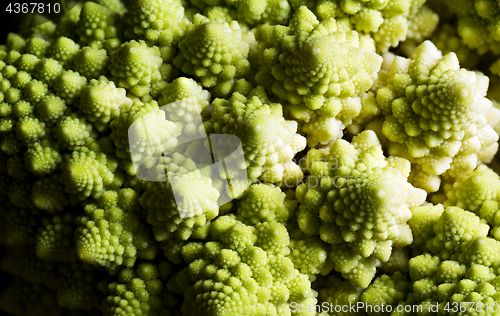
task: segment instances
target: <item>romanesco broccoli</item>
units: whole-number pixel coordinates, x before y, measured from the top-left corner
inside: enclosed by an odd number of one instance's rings
[[[500,159],[496,157],[500,128],[500,4],[493,0],[85,0],[68,2],[58,20],[39,14],[9,13],[23,19],[19,33],[12,28],[0,47],[0,267],[11,279],[0,294],[0,311],[14,315],[193,315],[220,316],[435,315],[498,315],[498,311],[486,312],[500,302]],[[477,309],[453,309],[474,303]]]

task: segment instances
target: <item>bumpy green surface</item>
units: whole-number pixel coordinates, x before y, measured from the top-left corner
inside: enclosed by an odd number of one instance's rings
[[[456,55],[452,53],[443,56],[431,42],[426,41],[415,50],[410,59],[395,57],[383,82],[385,87],[377,91],[377,100],[384,116],[381,133],[390,141],[388,145],[390,154],[404,157],[421,167],[413,178],[426,177],[422,173],[437,176],[446,173],[453,177],[473,170],[479,163],[489,163],[497,149],[498,136],[493,129],[499,118],[499,112],[485,96],[487,88],[488,78],[480,73],[476,73],[460,68]],[[425,183],[421,186],[429,192],[437,191],[439,187],[430,183]]]
[[[308,235],[319,235],[322,240],[332,245],[330,256],[336,270],[356,285],[365,288],[369,285],[376,272],[376,267],[389,260],[393,246],[399,247],[411,244],[413,240],[412,234],[407,222],[411,217],[410,207],[415,207],[424,202],[426,195],[423,190],[417,189],[407,182],[409,163],[403,159],[386,159],[374,132],[366,131],[357,135],[350,144],[343,140],[337,140],[332,146],[329,152],[324,150],[310,150],[306,159],[308,169],[311,173],[304,184],[299,185],[296,194],[301,205],[298,212],[298,223],[301,230]]]
[[[487,315],[474,309],[455,312],[446,303],[491,304],[500,300],[500,177],[496,156],[500,116],[498,4],[495,0],[185,0],[95,0],[69,4],[73,9],[56,21],[34,15],[37,26],[9,34],[0,48],[0,242],[6,254],[0,259],[0,268],[14,279],[0,295],[0,309],[13,315],[142,315],[275,316],[382,315],[374,310],[345,311],[345,306],[359,303],[392,307],[391,316],[431,314],[398,312],[398,307],[438,308],[438,315]]]

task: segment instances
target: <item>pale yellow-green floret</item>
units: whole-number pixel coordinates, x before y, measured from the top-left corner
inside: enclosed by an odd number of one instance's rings
[[[108,48],[111,47],[115,48],[120,43],[118,38],[120,29],[120,25],[119,21],[120,15],[94,2],[84,2],[77,25],[76,31],[81,43],[85,46],[95,45]]]
[[[137,41],[133,40],[128,42],[124,42],[119,48],[110,55],[110,60],[109,71],[112,79],[117,86],[127,89],[136,96],[144,96],[150,92],[151,86],[154,82],[161,80],[160,68],[162,60],[159,48],[156,46],[149,46],[143,41]]]
[[[270,102],[262,86],[254,88],[247,82],[240,81],[229,100],[218,98],[213,101],[212,118],[204,124],[209,133],[219,133],[232,134],[240,139],[246,161],[245,165],[236,167],[246,170],[249,180],[254,181],[259,179],[269,182],[282,184],[286,186],[294,186],[303,176],[299,166],[291,160],[295,154],[305,148],[305,138],[297,133],[297,122],[283,119],[282,104]]]
[[[127,7],[128,11],[123,17],[126,27],[124,34],[126,38],[134,40],[141,39],[151,43],[158,44],[162,46],[178,42],[183,36],[189,25],[189,21],[184,15],[184,8],[180,0],[132,0]]]
[[[388,141],[387,146],[389,154],[406,158],[412,163],[420,166],[413,178],[425,177],[427,174],[434,177],[445,174],[453,176],[473,170],[479,164],[489,162],[496,151],[498,136],[493,127],[500,117],[498,111],[485,96],[488,85],[488,78],[482,74],[461,68],[455,54],[451,53],[444,56],[431,42],[426,41],[415,50],[410,59],[394,57],[385,79],[385,87],[377,91],[377,100],[383,115],[381,133]],[[424,183],[423,188],[429,192],[436,191],[439,187],[439,182]]]
[[[250,70],[250,64],[248,60],[249,45],[243,37],[243,33],[237,21],[231,21],[230,23],[219,21],[209,21],[207,18],[197,15],[194,22],[195,24],[194,28],[187,33],[185,38],[179,44],[180,53],[174,60],[174,64],[185,73],[196,77],[205,88],[210,88],[215,95],[225,97],[230,94],[235,84],[237,79],[244,77]]]
[[[310,173],[303,184],[298,186],[296,193],[300,206],[298,213],[299,228],[307,234],[320,235],[321,239],[333,245],[330,255],[337,271],[341,272],[343,276],[362,288],[366,288],[374,277],[378,266],[390,258],[392,247],[406,246],[413,242],[412,232],[407,222],[411,217],[410,207],[418,206],[424,202],[426,194],[423,190],[415,188],[407,182],[410,166],[407,160],[395,157],[385,158],[379,141],[373,131],[364,131],[353,138],[351,145],[344,140],[337,140],[330,149],[310,150],[305,161],[306,169]]]
[[[126,97],[126,93],[125,89],[116,87],[113,81],[110,81],[103,76],[98,79],[92,79],[89,83],[81,92],[79,106],[80,109],[88,120],[96,125],[98,131],[101,132],[109,128],[109,122],[113,119],[117,118],[120,114],[121,109],[128,109],[133,101]]]
[[[133,190],[129,188],[116,191],[106,191],[102,193],[96,202],[85,204],[85,213],[76,218],[75,242],[76,252],[79,259],[84,262],[100,265],[107,268],[113,269],[121,265],[128,267],[132,267],[137,259],[153,260],[157,253],[157,246],[154,241],[151,229],[141,222],[142,211],[139,205],[139,195]]]
[[[500,164],[495,160],[500,128],[500,6],[497,0],[90,0],[61,2],[58,17],[51,20],[39,14],[11,14],[15,19],[22,17],[19,34],[9,33],[0,45],[0,269],[15,280],[0,295],[0,311],[14,315],[43,315],[260,316],[447,315],[460,316],[495,315],[500,297]]]
[[[319,114],[328,117],[342,116],[344,110],[342,100],[352,97],[356,97],[370,88],[382,61],[381,57],[374,52],[362,48],[363,44],[357,32],[349,29],[345,23],[338,22],[332,18],[320,22],[306,7],[301,7],[294,15],[288,27],[280,26],[264,25],[258,28],[257,37],[259,43],[259,62],[262,68],[256,76],[256,80],[281,98],[298,107],[305,105]],[[359,114],[359,108],[357,113],[345,113],[345,119],[349,119]],[[291,108],[292,115],[296,109]]]

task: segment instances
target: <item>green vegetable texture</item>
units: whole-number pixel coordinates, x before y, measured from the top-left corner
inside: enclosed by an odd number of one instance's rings
[[[371,315],[408,316],[435,315],[500,315],[500,159],[497,155],[500,127],[500,2],[491,0],[84,0],[66,3],[71,10],[52,20],[40,14],[24,16],[21,31],[9,33],[0,49],[0,270],[8,280],[0,293],[0,310],[11,315],[285,316]]]

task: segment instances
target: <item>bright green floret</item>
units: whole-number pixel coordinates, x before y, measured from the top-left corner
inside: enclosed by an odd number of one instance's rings
[[[330,304],[334,306],[349,306],[349,304],[356,304],[359,300],[363,290],[357,286],[353,285],[350,281],[340,278],[335,275],[332,275],[324,280],[319,280],[312,286],[319,285],[320,289],[318,292],[318,301]],[[338,316],[351,316],[353,313],[339,311]],[[317,315],[321,316],[326,316],[330,314],[326,311]],[[297,306],[297,310],[305,310],[306,306],[301,307]]]
[[[47,53],[47,57],[51,58],[58,61],[64,66],[72,62],[80,48],[80,46],[71,39],[66,37],[59,37],[51,43],[48,49]]]
[[[93,122],[99,132],[101,132],[109,128],[109,122],[113,119],[118,117],[122,108],[126,109],[133,103],[130,99],[126,97],[126,90],[121,88],[116,88],[114,82],[108,80],[102,75],[98,80],[94,79],[90,81],[88,85],[82,90],[80,97],[79,107],[89,121]]]
[[[411,285],[405,276],[398,272],[391,276],[385,274],[374,280],[368,289],[363,292],[360,301],[370,305],[376,305],[381,306],[382,304],[394,306],[401,305],[405,305],[407,294],[411,289]],[[369,315],[375,315],[375,313],[369,313]]]
[[[44,139],[40,141],[32,144],[30,148],[26,151],[25,158],[25,162],[28,170],[33,174],[37,176],[41,176],[49,174],[56,170],[59,165],[63,160],[61,155],[59,152],[59,147],[55,142]]]
[[[231,134],[239,138],[245,155],[246,166],[236,166],[241,169],[246,168],[249,179],[253,181],[259,179],[274,183],[281,183],[287,186],[294,186],[302,177],[302,172],[297,164],[292,161],[294,155],[305,148],[305,138],[296,133],[298,125],[294,120],[284,120],[281,103],[271,103],[262,86],[254,88],[248,83],[240,80],[234,92],[229,100],[217,98],[213,102],[212,118],[204,124],[208,132]]]
[[[26,42],[26,46],[24,47],[25,51],[27,54],[31,54],[40,58],[42,58],[46,56],[47,50],[50,45],[50,42],[42,38],[38,37],[32,37]]]
[[[102,45],[104,41],[109,41],[113,39],[117,40],[119,28],[119,14],[108,9],[98,4],[91,2],[85,2],[82,9],[77,25],[76,31],[82,45],[83,46],[92,46],[92,44]]]
[[[461,66],[468,69],[475,67],[479,61],[480,57],[479,53],[477,51],[470,48],[463,43],[463,39],[457,34],[457,29],[450,24],[443,25],[432,34],[431,40],[442,53],[445,54],[452,52],[456,54]]]
[[[76,219],[77,226],[75,239],[76,251],[79,259],[84,262],[101,265],[107,268],[113,269],[121,265],[128,267],[132,267],[137,259],[154,260],[158,251],[149,228],[140,222],[141,210],[139,206],[137,193],[131,189],[123,189],[119,191],[107,191],[102,194],[96,203],[85,204],[85,214]]]
[[[127,110],[120,111],[120,116],[110,123],[111,131],[111,138],[114,142],[116,149],[116,155],[121,158],[129,158],[140,165],[145,164],[149,169],[153,164],[152,160],[156,160],[161,153],[165,152],[169,153],[178,143],[176,138],[180,134],[182,126],[173,122],[165,120],[165,116],[164,112],[160,110],[157,102],[155,101],[144,103],[136,99]],[[129,139],[129,129],[133,136]],[[133,175],[136,172],[132,171]]]
[[[490,161],[496,151],[498,136],[493,127],[498,119],[498,110],[491,106],[491,102],[484,97],[488,84],[488,78],[483,75],[460,68],[456,55],[452,53],[443,56],[431,42],[426,41],[415,50],[410,59],[396,57],[391,64],[384,87],[377,92],[377,100],[384,116],[381,133],[389,140],[388,147],[390,154],[403,157],[420,166],[413,178],[425,177],[422,173],[436,177],[445,173],[454,176],[473,170],[478,164]],[[424,188],[429,192],[436,191],[438,186],[427,183]]]
[[[94,2],[108,9],[116,12],[120,14],[124,14],[127,9],[125,5],[125,3],[120,0],[95,0],[91,1]]]
[[[496,0],[90,0],[62,2],[60,16],[53,20],[36,13],[15,15],[22,18],[20,33],[9,33],[0,48],[0,268],[14,280],[0,296],[0,309],[6,314],[34,316],[94,315],[209,316],[348,316],[497,315],[484,309],[500,302],[500,166],[496,158],[500,126],[500,7]]]
[[[64,99],[68,105],[73,104],[87,83],[87,79],[78,73],[71,70],[63,72],[54,80],[54,89],[58,96]]]
[[[182,123],[182,129],[181,138],[190,139],[203,134],[199,129],[202,123],[202,116],[207,115],[206,111],[210,104],[210,93],[194,80],[186,77],[180,77],[166,85],[161,94],[159,101],[161,107],[165,112],[166,117],[173,122]]]
[[[499,278],[497,274],[499,242],[486,236],[489,228],[485,223],[479,223],[480,218],[473,214],[459,208],[454,207],[445,209],[434,225],[435,236],[428,244],[428,252],[409,260],[410,275],[413,283],[414,298],[423,305],[438,301],[440,310],[444,308],[447,301],[484,303],[497,301],[499,296],[497,284]],[[457,231],[463,231],[462,238],[457,238]]]
[[[133,268],[122,269],[115,280],[104,285],[104,292],[106,296],[103,307],[104,315],[161,315],[165,313],[166,307],[170,305],[168,301],[169,297],[165,280],[169,278],[172,273],[173,269],[170,263],[164,261],[159,263],[145,262],[140,264]]]
[[[102,75],[108,74],[109,57],[105,49],[100,49],[94,46],[84,46],[78,53],[75,59],[74,64],[74,70],[78,71],[81,75],[87,78],[87,80],[95,79]]]
[[[238,213],[241,219],[250,224],[254,224],[267,221],[275,221],[283,223],[290,217],[290,211],[286,203],[286,194],[282,192],[282,190],[273,186],[261,184],[253,184],[246,192],[242,198],[238,209]]]
[[[170,158],[165,158],[164,163],[158,166],[157,170],[163,171],[158,174],[163,177],[160,181],[150,182],[146,184],[144,192],[140,199],[141,206],[148,211],[147,222],[152,225],[156,240],[160,241],[175,237],[182,240],[187,240],[191,235],[204,239],[208,233],[210,221],[218,215],[219,207],[217,203],[220,194],[211,179],[209,174],[203,173],[211,169],[196,169],[196,165],[193,160],[176,153]],[[194,186],[198,190],[191,190]]]
[[[158,46],[147,46],[144,41],[131,41],[124,43],[115,51],[110,55],[110,60],[109,71],[111,75],[111,79],[115,82],[117,86],[130,90],[130,92],[139,97],[149,93],[152,83],[161,79],[161,75],[159,70],[162,60]]]
[[[65,116],[59,119],[53,130],[53,135],[58,144],[65,149],[70,150],[78,146],[83,146],[88,145],[93,142],[95,135],[91,124],[87,122],[85,118],[74,113],[70,114],[72,115]],[[47,103],[48,111],[59,112],[65,107],[64,105],[59,99],[51,100]]]
[[[72,214],[67,213],[63,215],[56,215],[50,218],[46,218],[42,221],[42,225],[39,229],[36,244],[36,256],[40,259],[50,261],[75,261],[77,258],[74,243],[74,233],[75,227]]]
[[[120,173],[114,174],[118,165],[117,161],[112,157],[107,156],[102,152],[92,150],[86,147],[79,147],[74,151],[65,157],[64,161],[61,165],[61,182],[65,185],[65,189],[72,197],[81,201],[91,196],[97,198],[103,194],[103,190],[119,186],[121,178]]]
[[[183,257],[189,264],[189,270],[192,281],[186,293],[186,299],[182,307],[182,312],[188,315],[204,314],[209,315],[244,315],[254,310],[258,313],[266,313],[270,315],[278,315],[282,313],[290,313],[290,302],[297,302],[301,304],[316,304],[315,294],[311,290],[311,284],[307,277],[295,269],[291,260],[279,253],[288,247],[289,242],[285,227],[277,222],[261,222],[254,227],[246,225],[231,216],[223,216],[215,220],[211,227],[211,241],[204,244],[189,243],[182,248]],[[272,237],[261,233],[265,228],[274,226],[275,233]],[[268,248],[268,245],[282,245],[279,247]],[[302,315],[314,315],[312,312]],[[280,234],[280,227],[285,232]]]
[[[45,58],[40,60],[35,67],[32,73],[33,77],[45,83],[50,87],[54,86],[55,79],[59,77],[59,76],[63,71],[63,67],[61,63],[57,60],[50,58]]]
[[[239,25],[235,20],[230,23],[222,22],[208,21],[208,19],[197,16],[195,26],[179,44],[181,53],[174,60],[174,65],[181,69],[184,73],[195,76],[202,84],[206,88],[211,88],[216,96],[228,96],[231,92],[236,82],[236,79],[244,77],[250,71],[250,64],[248,60],[249,44],[242,38],[242,31]]]
[[[273,24],[287,24],[292,12],[290,4],[288,1],[280,0],[252,0],[248,1],[244,0],[195,0],[190,2],[197,7],[206,9],[205,14],[211,9],[221,8],[226,11],[225,15],[227,15],[229,20],[236,19],[252,26],[266,23]]]
[[[128,7],[128,11],[123,17],[127,27],[124,32],[125,36],[129,39],[141,39],[153,44],[166,45],[173,43],[177,43],[183,36],[189,24],[189,20],[184,15],[184,8],[180,0],[132,0]],[[168,11],[163,9],[169,7]]]
[[[310,174],[304,183],[297,188],[296,194],[300,205],[298,213],[298,223],[301,230],[307,234],[320,236],[322,240],[332,245],[330,258],[335,265],[335,269],[358,286],[365,288],[370,284],[380,263],[389,260],[392,248],[411,244],[413,239],[411,230],[407,223],[411,216],[410,207],[417,206],[424,202],[426,195],[423,190],[415,188],[407,182],[409,171],[409,162],[403,159],[393,157],[384,158],[381,146],[374,132],[365,131],[354,137],[351,144],[343,140],[337,140],[329,150],[310,150],[306,159],[306,165]]]
[[[45,124],[38,119],[33,117],[26,116],[19,119],[16,125],[16,137],[20,140],[26,145],[33,143],[39,140],[44,137],[46,133]]]
[[[289,247],[290,251],[288,255],[289,259],[294,263],[294,267],[304,274],[308,275],[310,279],[314,279],[320,272],[323,275],[331,271],[332,267],[327,263],[328,253],[330,252],[330,248],[327,243],[326,243],[317,236],[312,236],[304,234],[301,230],[295,230],[290,235],[290,242]]]
[[[380,67],[382,60],[375,52],[370,50],[370,45],[359,38],[358,33],[350,29],[346,25],[331,18],[320,22],[313,13],[304,7],[300,7],[293,16],[288,27],[264,25],[259,28],[257,34],[257,40],[261,42],[259,46],[259,62],[262,68],[256,76],[257,82],[267,88],[279,97],[294,105],[291,110],[293,116],[298,116],[300,108],[304,105],[311,110],[316,110],[318,114],[328,117],[339,117],[349,119],[359,114],[359,109],[344,108],[343,103],[350,97],[357,97],[371,87],[375,76]]]

